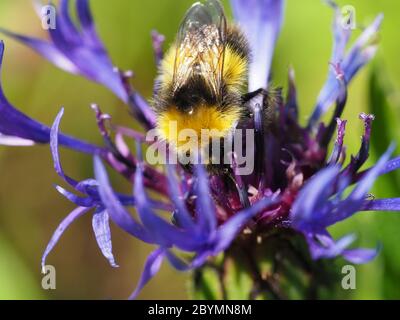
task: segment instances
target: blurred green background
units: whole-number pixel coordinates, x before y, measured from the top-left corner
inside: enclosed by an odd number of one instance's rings
[[[114,252],[120,268],[112,269],[98,250],[91,227],[91,216],[87,215],[75,222],[63,237],[47,261],[57,268],[57,290],[45,291],[41,288],[40,257],[53,231],[73,206],[55,191],[53,184],[62,182],[54,172],[48,145],[34,148],[12,148],[0,147],[0,299],[126,298],[137,283],[146,255],[152,249],[138,242],[112,226]],[[47,124],[51,124],[61,106],[66,107],[61,129],[67,133],[95,142],[102,143],[89,104],[93,102],[99,103],[103,110],[113,115],[115,122],[134,127],[134,123],[127,115],[125,107],[107,90],[82,78],[67,74],[57,69],[27,48],[7,38],[1,36],[5,41],[6,49],[2,73],[4,91],[11,102],[23,111]],[[363,128],[358,116],[360,112],[374,112],[377,117],[374,123],[373,144],[369,164],[373,163],[392,139],[400,140],[398,127],[399,111],[400,66],[398,37],[400,2],[392,0],[340,0],[339,5],[353,5],[356,9],[357,24],[360,28],[369,24],[380,11],[385,17],[380,35],[380,48],[376,59],[355,78],[350,87],[348,104],[343,116],[348,122],[345,141],[349,154],[357,152]],[[132,69],[135,73],[134,86],[147,97],[151,96],[152,82],[156,73],[150,39],[150,30],[155,29],[167,36],[167,43],[173,39],[185,10],[192,4],[191,0],[159,0],[155,1],[121,0],[116,1],[98,0],[91,3],[99,33],[109,51],[114,63],[123,69]],[[284,28],[278,42],[273,67],[274,83],[285,87],[288,67],[292,65],[295,69],[303,124],[309,114],[327,73],[332,41],[331,26],[333,11],[320,0],[287,0]],[[336,236],[355,231],[360,245],[371,247],[381,243],[382,249],[378,258],[368,265],[357,266],[357,289],[350,293],[350,297],[365,299],[400,298],[400,216],[396,213],[361,213],[331,229]],[[42,37],[46,36],[29,0],[1,0],[0,5],[0,26],[22,33]],[[178,273],[165,264],[159,274],[141,293],[140,298],[187,299],[185,280],[188,275]],[[67,151],[62,151],[63,164],[68,173],[74,177],[83,179],[92,176],[92,158]],[[378,197],[400,196],[399,176],[393,174],[378,181],[372,193]],[[124,181],[115,179],[114,185],[121,191],[130,190]],[[231,13],[228,1],[223,1],[230,17]],[[354,36],[359,35],[361,31],[355,29]]]

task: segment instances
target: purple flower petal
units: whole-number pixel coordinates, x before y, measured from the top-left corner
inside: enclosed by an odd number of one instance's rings
[[[362,210],[364,202],[370,189],[375,181],[379,176],[380,172],[385,165],[388,160],[394,149],[394,145],[391,145],[385,153],[381,157],[375,165],[356,185],[352,191],[347,198],[342,201],[336,206],[335,211],[325,217],[323,223],[328,226],[348,218],[357,212]]]
[[[365,263],[373,259],[377,255],[378,249],[369,249],[361,248],[351,249],[347,249],[350,244],[355,240],[355,235],[348,235],[336,241],[334,241],[330,234],[326,230],[322,230],[317,233],[305,233],[306,239],[309,245],[309,248],[312,258],[316,260],[323,258],[334,258],[338,256],[341,256],[351,263],[360,264]]]
[[[50,240],[43,254],[42,259],[42,267],[43,269],[46,263],[46,259],[48,255],[52,250],[64,232],[69,226],[72,223],[78,218],[91,209],[91,208],[82,207],[78,207],[71,212],[60,224],[57,228]]]
[[[96,240],[100,249],[102,253],[106,258],[109,262],[112,267],[118,267],[115,261],[112,251],[111,233],[109,223],[109,216],[107,210],[101,209],[103,210],[96,210],[92,218],[92,225]]]
[[[51,43],[41,40],[22,35],[0,28],[0,32],[20,42],[36,51],[39,54],[59,68],[67,72],[74,74],[79,74],[78,68]]]
[[[338,163],[342,155],[343,146],[343,142],[344,138],[346,125],[347,121],[338,118],[336,119],[337,123],[337,137],[335,141],[332,153],[328,161],[327,160],[328,165],[332,165]]]
[[[58,147],[59,127],[61,119],[63,115],[64,109],[62,108],[56,117],[54,122],[51,128],[50,135],[50,146],[51,152],[53,159],[54,166],[56,173],[68,183],[75,188],[78,183],[77,181],[65,175],[61,164],[59,154]]]
[[[398,156],[394,158],[386,162],[386,163],[380,172],[380,175],[383,175],[391,172],[400,168],[400,156]],[[359,173],[357,176],[357,180],[361,179],[364,175],[368,173],[373,167]]]
[[[82,32],[90,44],[94,46],[104,50],[103,44],[102,44],[100,39],[97,34],[95,27],[88,0],[76,0],[76,9],[79,19],[80,24],[82,28]]]
[[[187,271],[193,268],[193,265],[191,264],[186,263],[186,262],[179,258],[170,250],[166,250],[165,253],[167,258],[169,262],[176,270],[181,271]]]
[[[1,87],[1,81],[0,84],[0,133],[3,136],[8,136],[33,141],[39,143],[49,143],[50,139],[50,128],[30,118],[15,108],[10,104],[5,96]],[[104,154],[105,150],[99,147],[63,134],[59,134],[59,140],[60,144],[71,149],[90,154]],[[1,67],[4,51],[4,43],[0,40],[0,65]]]
[[[190,230],[194,232],[198,232],[193,218],[190,214],[186,207],[186,205],[182,199],[180,192],[178,188],[179,185],[177,180],[176,180],[174,171],[171,165],[167,165],[167,171],[168,183],[170,192],[171,200],[176,208],[175,215],[179,225],[186,229]]]
[[[82,198],[70,192],[59,186],[56,186],[56,189],[69,200],[79,206],[86,207],[91,207],[97,205],[101,205],[100,196],[98,190],[98,181],[91,179],[87,179],[79,182],[65,175],[61,165],[58,149],[58,136],[59,126],[63,113],[62,109],[57,116],[51,129],[50,137],[50,144],[55,168],[56,172],[68,183],[76,190],[89,196],[88,197]],[[119,201],[125,206],[132,206],[136,203],[133,197],[117,193],[116,196]],[[168,204],[157,201],[150,201],[149,205],[153,208],[170,211],[172,207]]]
[[[102,201],[109,214],[111,219],[122,229],[128,233],[141,240],[148,243],[153,243],[153,239],[147,231],[127,212],[119,200],[114,193],[110,185],[108,177],[105,169],[99,157],[94,157],[94,168],[95,176],[99,184],[99,193]]]
[[[135,91],[132,91],[129,96],[129,104],[132,113],[138,121],[144,125],[147,129],[151,129],[155,127],[156,121],[156,116],[154,112],[151,108],[147,101],[141,95]]]
[[[275,44],[279,34],[283,21],[284,1],[280,0],[231,0],[231,3],[235,19],[243,29],[249,41],[252,52],[252,60],[249,71],[249,93],[260,88],[267,88]]]
[[[291,218],[293,226],[300,231],[320,230],[334,224],[347,218],[359,211],[362,210],[367,193],[372,186],[393,151],[394,147],[392,144],[385,153],[371,170],[359,181],[346,199],[340,201],[336,198],[330,199],[335,183],[339,176],[337,167],[329,167],[321,171],[311,179],[301,191],[292,207]],[[340,188],[344,190],[350,180],[345,176],[341,176],[338,183],[346,181]]]
[[[195,256],[191,262],[190,267],[191,268],[193,269],[198,268],[204,265],[210,257],[215,255],[213,248],[209,248],[200,252]]]
[[[57,17],[57,22],[60,26],[60,28],[64,33],[65,37],[69,37],[70,42],[71,41],[75,41],[79,42],[81,41],[79,37],[79,32],[70,16],[69,11],[69,7],[70,1],[68,0],[61,0],[60,3],[60,7],[59,14]]]
[[[119,72],[115,72],[114,67],[104,47],[96,33],[91,16],[87,0],[76,0],[77,13],[81,24],[81,32],[72,24],[72,20],[68,11],[68,1],[63,1],[57,14],[58,24],[56,29],[49,29],[50,42],[24,36],[2,29],[0,31],[9,36],[23,43],[63,70],[75,74],[79,74],[91,80],[103,85],[109,89],[124,102],[128,102],[128,95],[121,78]]]
[[[363,264],[368,262],[372,260],[376,257],[380,250],[376,249],[356,248],[358,249],[348,249],[343,251],[341,255],[348,261],[354,264]]]
[[[347,100],[348,95],[347,88],[347,84],[344,78],[344,75],[342,70],[340,64],[334,64],[333,67],[335,71],[337,80],[340,86],[340,91],[336,100],[336,106],[333,114],[331,119],[322,136],[320,139],[320,146],[326,149],[332,139],[336,126],[338,117],[340,118],[344,110]]]
[[[89,197],[86,198],[80,197],[68,191],[60,186],[55,186],[56,190],[66,198],[73,203],[81,207],[91,207],[95,206],[95,200]]]
[[[163,58],[163,45],[165,41],[165,36],[161,34],[154,30],[153,30],[151,34],[152,40],[153,48],[156,64],[157,65],[159,65]]]
[[[293,227],[299,230],[320,229],[324,224],[324,218],[330,214],[330,210],[331,208],[328,201],[333,192],[334,181],[337,179],[340,167],[336,166],[332,166],[321,170],[309,180],[301,190],[295,202],[292,207],[290,217]]]
[[[160,217],[150,209],[143,183],[143,174],[141,166],[140,164],[137,168],[135,175],[134,188],[134,195],[137,202],[136,207],[142,222],[146,229],[158,243],[167,248],[174,245],[182,250],[191,251],[196,251],[203,243],[199,237],[189,231],[175,227]]]
[[[383,20],[383,14],[379,14],[375,19],[363,32],[358,38],[353,46],[343,61],[343,65],[346,66],[346,79],[352,78],[359,69],[369,61],[373,58],[377,50],[377,43],[371,43],[371,41],[376,35],[379,30]]]
[[[400,211],[400,198],[389,198],[385,199],[379,199],[369,200],[365,201],[361,210],[364,211]]]
[[[349,37],[348,33],[349,31],[344,29],[341,24],[342,21],[340,10],[336,10],[334,28],[334,33],[335,37],[334,46],[332,57],[333,61],[330,61],[334,64],[340,63],[342,69],[344,74],[345,82],[349,83],[355,75],[357,71],[372,59],[376,51],[376,44],[369,44],[369,41],[375,36],[379,29],[384,15],[379,15],[371,25],[367,28],[366,28],[346,55],[344,55],[344,49]],[[309,120],[308,127],[314,127],[320,118],[328,109],[337,98],[340,92],[340,84],[337,82],[335,72],[330,71],[325,84],[319,95],[314,111]]]
[[[213,199],[211,198],[207,176],[207,174],[202,164],[197,164],[199,165],[195,165],[195,171],[197,179],[196,189],[195,190],[197,198],[196,199],[196,212],[199,226],[204,234],[210,234],[215,231],[217,223],[215,209],[213,205]]]
[[[368,192],[379,175],[380,172],[385,165],[394,149],[394,145],[391,145],[388,149],[375,165],[356,185],[352,191],[347,198],[341,201],[334,206],[334,210],[330,208],[330,213],[324,216],[321,222],[323,226],[328,226],[348,218],[357,212],[363,209],[363,206]]]
[[[138,284],[136,288],[132,294],[130,295],[129,299],[135,299],[142,289],[142,288],[156,275],[160,268],[165,255],[165,249],[162,248],[158,248],[149,255],[145,264],[145,266]]]
[[[333,63],[339,63],[342,59],[345,54],[346,47],[350,39],[351,33],[351,28],[343,28],[343,16],[340,9],[333,1],[329,1],[328,3],[335,11],[334,21],[332,26],[334,39],[332,54],[331,61]]]
[[[309,248],[312,258],[316,260],[322,258],[334,258],[342,254],[342,253],[355,239],[354,235],[348,235],[340,239],[336,243],[330,235],[326,230],[321,229],[321,231],[317,233],[306,233],[306,239],[309,245]]]
[[[367,193],[372,186],[375,181],[378,177],[381,171],[385,166],[385,165],[389,159],[395,148],[393,143],[381,157],[375,165],[356,185],[356,186],[347,199],[352,200],[360,200],[364,199]]]

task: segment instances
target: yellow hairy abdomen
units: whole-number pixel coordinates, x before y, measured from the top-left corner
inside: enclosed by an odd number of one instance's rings
[[[207,106],[201,105],[193,109],[193,112],[189,113],[182,113],[175,107],[171,107],[166,111],[159,115],[157,125],[160,136],[178,148],[184,145],[188,141],[184,140],[180,141],[179,136],[181,133],[181,138],[194,133],[199,140],[203,134],[207,132],[201,130],[209,130],[210,137],[221,138],[226,136],[232,128],[233,125],[239,120],[240,116],[239,112],[233,108],[230,111],[222,112],[215,106]],[[182,131],[189,128],[192,131]],[[204,143],[208,143],[208,141],[201,141]]]

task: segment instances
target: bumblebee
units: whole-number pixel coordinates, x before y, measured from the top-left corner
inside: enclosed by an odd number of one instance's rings
[[[249,117],[249,111],[244,103],[250,94],[244,94],[247,82],[250,54],[249,45],[246,38],[240,29],[234,25],[228,25],[222,6],[218,0],[209,0],[203,3],[195,3],[187,12],[182,22],[175,42],[165,55],[159,66],[159,74],[156,81],[156,87],[152,105],[157,115],[157,127],[159,136],[175,148],[178,154],[188,153],[188,145],[186,141],[181,141],[178,136],[171,133],[171,122],[175,123],[178,132],[185,129],[192,129],[200,138],[202,129],[207,129],[214,133],[212,138],[224,139],[235,127],[242,120]],[[204,141],[197,143],[199,147],[204,147]],[[213,168],[221,168],[221,166],[208,166],[208,169]]]

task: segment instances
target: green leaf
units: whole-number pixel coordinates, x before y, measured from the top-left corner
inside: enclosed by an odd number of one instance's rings
[[[224,283],[226,290],[227,298],[233,300],[248,300],[253,286],[253,282],[250,275],[247,271],[241,259],[236,259],[228,258],[224,265],[225,276],[224,277]]]
[[[208,266],[207,266],[194,270],[189,284],[189,295],[191,299],[198,300],[217,300],[222,299],[221,287],[220,282],[219,276],[217,270]]]
[[[399,97],[390,82],[383,66],[381,63],[375,63],[372,68],[372,69],[369,81],[369,106],[371,113],[375,115],[375,119],[373,123],[373,132],[371,138],[371,145],[378,155],[383,154],[392,141],[400,141],[400,132],[398,129],[398,122],[400,119],[400,102]]]
[[[375,116],[375,120],[373,123],[371,141],[372,157],[376,160],[386,149],[391,142],[396,141],[399,146],[400,136],[399,124],[400,118],[400,100],[397,92],[389,79],[384,67],[382,63],[375,63],[372,69],[369,81],[369,98],[370,110]],[[373,223],[370,227],[371,231],[382,243],[384,248],[378,257],[376,262],[376,271],[373,278],[379,277],[380,291],[379,297],[397,300],[400,296],[400,289],[396,284],[400,276],[400,271],[397,269],[400,262],[400,252],[398,249],[398,232],[400,224],[400,217],[398,213],[390,213],[386,214],[381,212],[373,216]],[[376,183],[372,191],[377,198],[400,197],[400,172],[397,170],[379,178]],[[371,277],[367,274],[365,278]],[[395,155],[398,155],[398,148]]]

